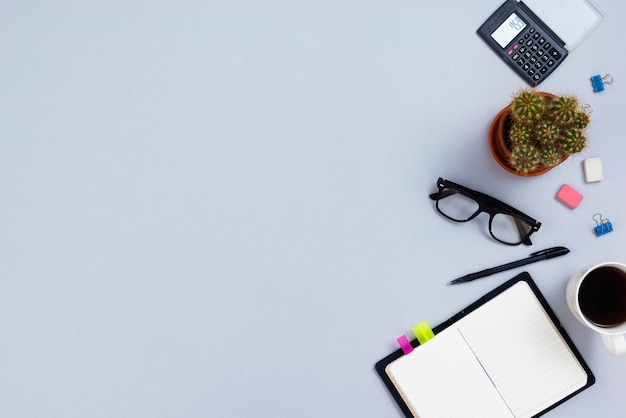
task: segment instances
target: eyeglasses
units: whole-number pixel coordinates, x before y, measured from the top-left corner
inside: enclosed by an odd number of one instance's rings
[[[541,223],[516,209],[490,196],[444,179],[439,178],[437,182],[438,192],[431,194],[430,198],[436,201],[436,207],[440,214],[453,221],[460,222],[466,222],[473,219],[482,212],[489,214],[489,233],[495,240],[508,245],[533,245],[529,238],[531,234],[539,230]]]

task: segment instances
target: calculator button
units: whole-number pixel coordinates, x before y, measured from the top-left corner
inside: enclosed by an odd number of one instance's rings
[[[517,62],[517,63],[519,66],[523,65],[525,61],[524,60],[520,58]]]
[[[526,52],[524,55],[525,58],[528,59],[533,55],[529,52]]]
[[[531,62],[529,63],[535,64],[537,62],[537,58],[535,56],[531,56],[533,57],[530,57],[529,61]]]
[[[524,46],[523,46],[519,48],[519,52],[523,54],[525,51],[526,53],[526,49],[528,49]]]
[[[532,43],[534,43],[532,39],[529,39],[525,44],[526,46],[530,46],[534,44]]]
[[[547,63],[548,66],[551,67],[555,64],[555,61],[550,59]]]
[[[540,69],[542,66],[543,65],[539,62],[536,62],[534,65],[536,69]]]
[[[528,64],[524,64],[522,67],[522,68],[524,71],[528,71],[530,69],[530,65]]]
[[[543,62],[547,62],[549,60],[549,56],[547,55],[543,55],[542,57],[541,55],[541,59]]]
[[[512,49],[508,51],[507,50],[507,55],[511,56],[512,54],[513,56],[513,50]]]
[[[514,53],[514,55],[510,58],[514,61],[516,61],[520,58],[520,54],[518,53]]]
[[[546,42],[543,46],[544,49],[548,50],[553,46],[548,42]]]
[[[557,60],[559,60],[561,57],[562,56],[559,51],[558,51],[554,48],[552,48],[549,53],[550,53],[551,57]]]
[[[531,27],[529,30],[529,34],[530,32],[531,34],[535,32],[535,28]]]
[[[536,81],[540,80],[541,76],[540,74],[534,74],[536,75],[532,75],[534,76],[532,77],[534,81]]]
[[[544,55],[544,51],[540,49],[539,48],[536,52],[536,55],[540,57]]]
[[[538,33],[534,33],[533,38],[536,40],[542,37],[541,36],[539,33]]]
[[[546,40],[544,39],[546,38],[541,37],[538,41],[539,44],[542,45],[544,44]]]
[[[548,71],[548,67],[545,66],[540,69],[540,73],[544,74],[545,73]]]

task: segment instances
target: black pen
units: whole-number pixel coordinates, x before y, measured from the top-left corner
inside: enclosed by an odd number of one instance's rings
[[[446,284],[450,285],[467,282],[494,274],[500,272],[508,270],[531,263],[564,255],[570,252],[566,247],[554,247],[533,253],[527,258],[519,260],[495,267],[487,269],[474,273],[469,274],[451,281]]]

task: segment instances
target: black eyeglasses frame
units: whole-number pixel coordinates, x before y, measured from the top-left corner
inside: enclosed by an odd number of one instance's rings
[[[436,202],[436,207],[439,213],[446,218],[456,222],[468,222],[484,212],[489,215],[489,232],[492,238],[501,243],[508,245],[515,246],[520,244],[531,245],[530,235],[539,230],[541,226],[541,223],[515,208],[497,199],[485,194],[458,184],[440,177],[437,181],[438,192],[430,194],[429,197]],[[444,198],[451,195],[453,193],[445,193],[444,189],[449,189],[473,200],[479,205],[478,209],[470,216],[464,220],[455,219],[445,214],[439,207],[439,201]],[[492,223],[493,219],[496,214],[502,214],[509,215],[515,219],[520,237],[520,242],[516,243],[512,243],[501,240],[494,235],[492,231]],[[531,228],[526,233],[520,224],[520,220],[526,223]]]

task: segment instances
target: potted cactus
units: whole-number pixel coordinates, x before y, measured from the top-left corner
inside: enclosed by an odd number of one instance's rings
[[[568,158],[572,154],[581,153],[587,145],[587,137],[585,131],[590,121],[588,105],[582,106],[577,98],[572,95],[557,96],[532,89],[523,89],[514,96],[510,104],[500,111],[492,123],[489,133],[490,149],[497,162],[509,172],[523,176],[534,176],[545,173]]]

